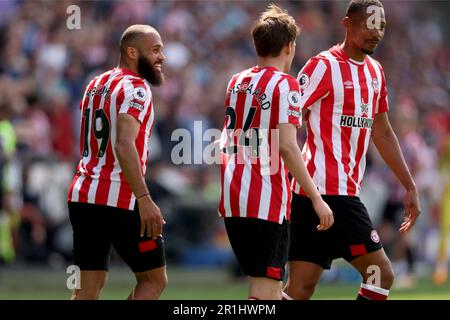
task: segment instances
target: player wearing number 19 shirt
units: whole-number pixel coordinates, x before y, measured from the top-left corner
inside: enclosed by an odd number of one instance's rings
[[[69,216],[73,229],[73,243],[75,263],[81,270],[81,282],[79,288],[74,290],[72,299],[97,299],[106,280],[110,254],[112,245],[136,275],[137,284],[130,295],[129,299],[158,299],[167,282],[162,234],[163,218],[157,205],[152,201],[144,179],[149,151],[148,146],[154,118],[154,106],[150,85],[160,85],[163,80],[161,66],[165,58],[162,52],[163,45],[159,33],[149,25],[133,25],[126,29],[120,41],[120,61],[119,66],[95,77],[88,85],[80,104],[81,113],[80,148],[81,158],[68,195]]]
[[[258,57],[258,65],[234,75],[228,86],[225,104],[226,118],[221,140],[222,160],[221,164],[222,192],[219,208],[220,215],[224,217],[227,233],[234,252],[245,273],[250,276],[249,299],[281,299],[281,285],[288,253],[290,206],[291,199],[289,187],[288,169],[304,186],[306,192],[311,198],[320,221],[319,230],[325,230],[333,224],[333,213],[321,198],[310,177],[303,162],[299,162],[300,150],[296,140],[296,128],[300,126],[299,86],[295,79],[288,74],[295,52],[295,40],[300,31],[293,18],[284,10],[271,4],[255,24],[252,33]]]
[[[393,281],[392,268],[370,219],[367,210],[358,197],[365,168],[365,158],[370,138],[387,164],[405,187],[405,219],[400,228],[400,232],[409,231],[421,211],[416,188],[388,119],[388,102],[385,77],[380,63],[368,56],[373,53],[383,36],[386,23],[383,6],[378,0],[351,0],[343,23],[346,29],[345,41],[310,59],[298,75],[301,93],[301,107],[307,123],[307,138],[303,151],[303,156],[309,172],[323,197],[334,212],[335,224],[329,230],[320,233],[314,228],[317,222],[310,200],[304,196],[303,185],[294,179],[292,186],[293,193],[291,230],[292,236],[289,255],[289,277],[287,292],[294,299],[310,299],[324,269],[329,269],[333,260],[342,257],[360,272],[363,281],[357,299],[386,300]]]

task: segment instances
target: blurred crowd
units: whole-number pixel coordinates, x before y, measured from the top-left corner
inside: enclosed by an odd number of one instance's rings
[[[232,74],[255,64],[256,60],[250,33],[252,22],[268,3],[261,1],[27,1],[1,0],[0,5],[0,157],[1,180],[0,258],[2,262],[55,263],[71,259],[71,230],[67,220],[66,194],[75,166],[79,159],[79,100],[87,83],[93,76],[117,65],[119,56],[118,43],[122,33],[128,25],[138,23],[150,24],[158,29],[164,42],[166,83],[155,89],[156,120],[151,143],[148,183],[166,218],[168,256],[176,262],[194,263],[214,258],[218,264],[224,259],[219,250],[228,250],[226,236],[216,212],[220,188],[218,167],[213,165],[172,165],[171,150],[178,142],[171,139],[172,132],[179,127],[194,132],[193,121],[202,121],[202,130],[222,127],[224,114],[223,101],[227,82]],[[396,230],[401,219],[402,189],[380,159],[375,149],[371,148],[362,197],[380,230],[390,256],[400,267],[405,260],[407,270],[414,271],[413,261],[432,259],[437,253],[438,228],[445,187],[449,183],[450,123],[450,31],[448,17],[450,10],[449,2],[401,1],[384,1],[387,23],[385,38],[374,56],[382,63],[387,78],[391,120],[422,195],[423,216],[415,233],[400,239]],[[302,30],[291,74],[295,76],[308,58],[343,40],[344,34],[340,21],[345,12],[346,1],[279,1],[296,19]],[[81,29],[67,29],[67,6],[77,4],[81,10]],[[192,143],[205,147],[201,139],[193,139]],[[303,129],[298,142],[303,143],[305,133]]]

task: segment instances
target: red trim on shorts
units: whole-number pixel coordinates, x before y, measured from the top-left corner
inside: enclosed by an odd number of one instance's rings
[[[358,245],[354,245],[350,246],[351,255],[354,256],[364,255],[367,254],[367,250],[365,245],[364,244],[360,244]]]
[[[281,269],[277,267],[274,267],[268,266],[266,270],[266,276],[270,278],[279,279],[281,278]]]
[[[139,250],[141,253],[153,250],[157,248],[158,246],[156,242],[156,240],[150,240],[146,241],[139,243]]]

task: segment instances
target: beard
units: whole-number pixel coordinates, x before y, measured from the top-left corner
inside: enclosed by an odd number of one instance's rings
[[[361,50],[364,54],[368,55],[372,55],[374,52],[374,50],[370,50],[363,48]]]
[[[159,70],[155,68],[149,60],[144,57],[145,56],[140,55],[138,59],[138,71],[139,75],[149,82],[152,86],[157,86],[161,85],[164,81],[164,74]]]

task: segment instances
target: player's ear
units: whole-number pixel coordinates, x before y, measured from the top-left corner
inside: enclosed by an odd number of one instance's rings
[[[127,55],[130,59],[135,60],[139,59],[138,58],[138,50],[136,48],[132,47],[127,47]]]
[[[347,30],[350,24],[350,18],[347,16],[345,16],[342,20],[342,22],[341,22],[343,26],[344,26]]]
[[[290,41],[285,47],[286,52],[285,50],[286,55],[290,56],[293,52],[294,50],[295,52],[295,43],[294,41]]]
[[[292,51],[291,53],[295,52],[296,46],[296,42],[295,41],[291,41],[290,44],[289,44]]]

